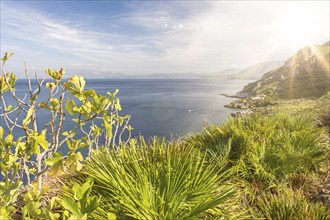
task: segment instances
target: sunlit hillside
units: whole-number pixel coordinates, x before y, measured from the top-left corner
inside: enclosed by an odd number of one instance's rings
[[[237,93],[238,96],[243,97],[247,97],[257,95],[266,95],[275,96],[283,98],[302,98],[319,97],[325,94],[330,88],[329,82],[330,78],[329,65],[329,42],[322,45],[316,45],[308,46],[300,50],[287,60],[283,66],[277,69],[271,71],[265,74],[257,81],[247,85],[241,92]]]

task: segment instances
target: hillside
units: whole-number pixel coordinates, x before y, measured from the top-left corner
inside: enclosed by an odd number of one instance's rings
[[[214,78],[228,79],[232,77],[233,75],[237,75],[241,70],[242,69],[231,68],[230,69],[226,69],[220,72],[211,74],[211,77]]]
[[[238,92],[236,96],[243,98],[262,95],[273,96],[281,98],[308,98],[319,97],[325,94],[330,90],[329,81],[330,77],[329,68],[329,42],[322,45],[316,45],[308,46],[300,50],[287,60],[281,67],[268,72],[265,74],[258,80],[245,86],[242,91]]]
[[[256,65],[249,66],[245,68],[236,74],[232,74],[228,76],[227,75],[227,79],[239,79],[256,80],[260,78],[263,74],[269,71],[279,67],[283,64],[283,61],[267,61],[269,62],[265,62],[254,64]]]

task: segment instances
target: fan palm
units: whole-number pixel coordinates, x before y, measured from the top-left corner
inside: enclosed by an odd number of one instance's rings
[[[219,163],[215,160],[206,160],[206,153],[202,153],[199,149],[193,148],[178,142],[168,143],[163,140],[155,138],[149,145],[142,139],[138,142],[128,147],[121,147],[117,149],[110,150],[101,150],[93,152],[91,157],[87,164],[87,174],[95,180],[94,191],[98,194],[102,196],[99,209],[96,213],[105,213],[109,205],[114,209],[118,216],[129,217],[135,219],[195,219],[200,214],[211,208],[224,204],[233,194],[233,191],[222,183],[223,175],[220,174],[218,168]]]

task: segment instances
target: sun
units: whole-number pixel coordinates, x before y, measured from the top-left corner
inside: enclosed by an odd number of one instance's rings
[[[308,39],[308,31],[305,27],[309,25],[306,25],[307,19],[304,17],[294,17],[289,20],[288,20],[286,25],[284,27],[284,32],[283,34],[289,39],[299,40],[303,40]]]
[[[312,43],[311,40],[311,31],[316,28],[314,26],[313,28],[313,23],[308,15],[308,13],[305,13],[301,11],[292,11],[286,15],[284,18],[281,29],[281,37],[283,41],[289,42],[294,44],[295,45],[308,44]]]

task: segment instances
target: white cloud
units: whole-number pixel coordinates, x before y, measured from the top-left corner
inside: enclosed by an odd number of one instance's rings
[[[285,59],[295,51],[309,42],[302,38],[296,39],[288,37],[287,30],[288,22],[293,21],[291,25],[305,27],[298,30],[309,33],[309,41],[320,44],[329,39],[329,2],[225,2],[221,1],[201,2],[184,2],[171,1],[169,2],[125,2],[131,11],[103,18],[101,23],[105,25],[98,29],[88,28],[85,24],[86,19],[98,21],[97,14],[94,18],[81,16],[75,16],[75,20],[70,20],[69,17],[61,18],[43,10],[25,7],[15,7],[14,3],[2,3],[1,34],[1,48],[7,50],[14,50],[18,55],[34,65],[46,64],[55,68],[64,65],[68,66],[72,71],[99,72],[120,72],[134,74],[177,72],[212,72],[219,71],[232,66],[242,67],[273,59]],[[293,20],[293,15],[305,14],[310,19],[301,26],[299,19]]]

